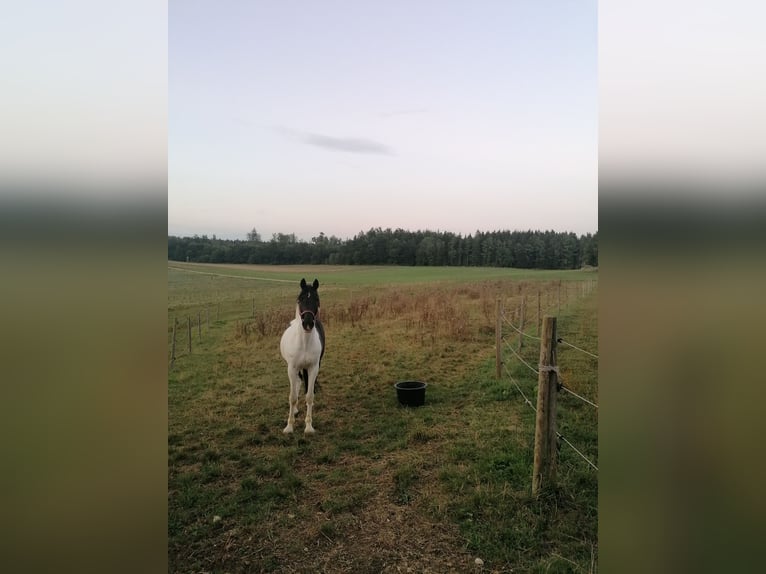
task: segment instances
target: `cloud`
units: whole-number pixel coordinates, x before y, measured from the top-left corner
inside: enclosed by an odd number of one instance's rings
[[[386,155],[394,155],[393,150],[389,147],[382,143],[367,139],[350,137],[346,138],[335,137],[322,134],[298,131],[284,126],[276,125],[278,126],[271,126],[271,129],[287,138],[306,144],[324,148],[333,151]]]
[[[381,143],[370,140],[359,138],[340,138],[317,134],[308,133],[301,139],[305,143],[331,150],[356,153],[364,153],[373,154],[392,155],[392,150],[387,146]]]

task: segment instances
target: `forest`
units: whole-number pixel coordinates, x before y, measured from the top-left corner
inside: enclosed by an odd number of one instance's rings
[[[415,231],[383,229],[378,227],[359,233],[350,239],[342,239],[322,233],[308,241],[298,240],[294,234],[274,233],[270,240],[264,241],[255,229],[248,233],[246,240],[221,239],[204,235],[188,237],[168,236],[168,260],[207,263],[288,264],[316,264],[509,267],[535,269],[574,269],[586,266],[598,266],[598,232],[578,236],[571,232],[539,231],[480,231],[467,235],[438,231]]]

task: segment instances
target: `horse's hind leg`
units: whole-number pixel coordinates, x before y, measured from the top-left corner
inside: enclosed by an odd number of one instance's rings
[[[290,384],[289,408],[287,424],[283,431],[284,434],[292,433],[295,421],[295,415],[298,411],[297,405],[298,401],[298,395],[300,384],[300,380],[295,369],[288,366],[288,376]]]

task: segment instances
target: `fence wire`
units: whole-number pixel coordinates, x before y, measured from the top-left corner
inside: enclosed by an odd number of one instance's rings
[[[530,365],[519,353],[514,350],[508,342],[504,339],[502,339],[508,349],[526,366],[537,375],[539,375],[539,371]]]
[[[559,387],[570,394],[576,397],[582,401],[591,405],[596,408],[599,406],[586,398],[581,396],[565,386],[559,378]]]
[[[512,323],[509,319],[505,317],[504,312],[501,316],[504,322],[520,334],[528,338],[540,341],[542,339],[538,336],[531,335],[526,333]]]
[[[594,469],[598,472],[598,467],[594,464],[563,436],[561,433],[557,432],[557,435],[560,440],[562,440],[569,446],[584,460]]]
[[[588,355],[596,359],[599,359],[598,355],[592,353],[586,350],[576,346],[568,342],[561,338],[558,338],[557,341],[560,344],[562,344],[570,347]]]
[[[510,373],[504,363],[503,368],[508,376],[523,398],[526,404],[531,407],[533,411],[537,412],[536,408],[527,397],[524,393],[520,387],[517,382]]]

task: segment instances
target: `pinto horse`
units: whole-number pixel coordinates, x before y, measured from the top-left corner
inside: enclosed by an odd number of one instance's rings
[[[306,395],[306,406],[305,433],[314,433],[312,415],[315,385],[325,347],[325,336],[323,326],[319,319],[320,303],[318,292],[319,283],[316,278],[310,287],[303,278],[300,283],[301,291],[297,299],[295,317],[283,334],[280,344],[280,352],[286,362],[290,386],[288,421],[283,433],[293,433],[301,380],[303,381]]]

